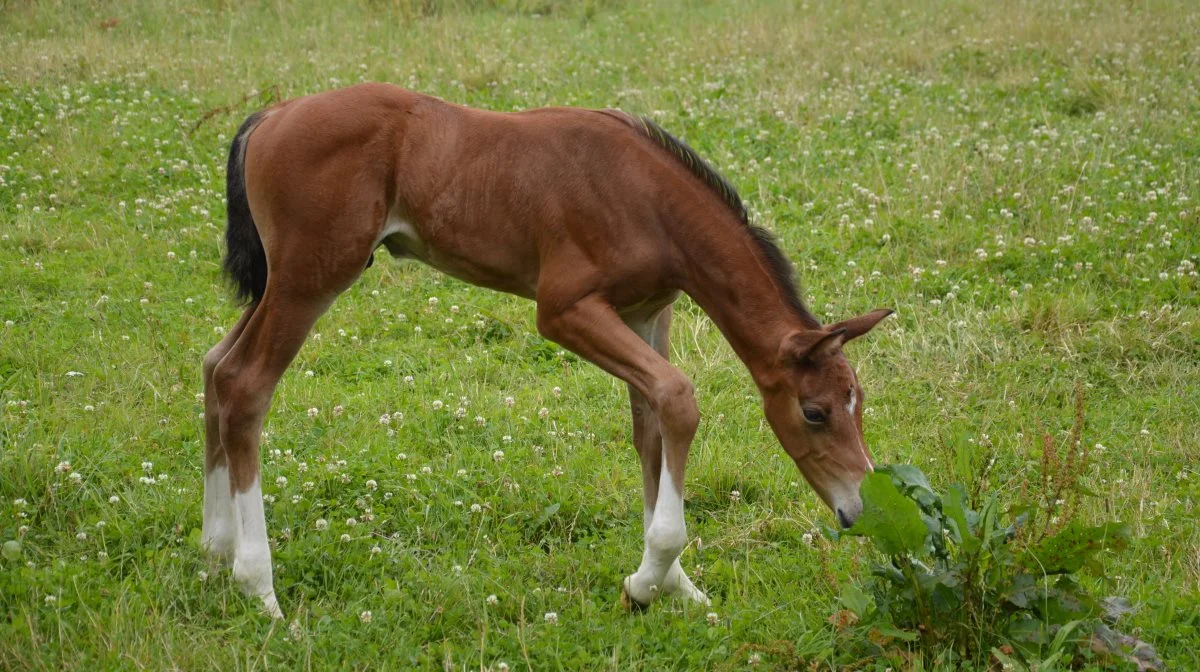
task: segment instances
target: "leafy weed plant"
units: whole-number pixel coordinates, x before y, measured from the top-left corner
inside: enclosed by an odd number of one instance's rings
[[[1092,656],[1091,633],[1103,611],[1082,573],[1104,576],[1100,552],[1126,548],[1131,535],[1130,526],[1116,521],[1092,526],[1072,516],[1078,496],[1089,492],[1078,481],[1087,464],[1089,452],[1080,449],[1083,420],[1083,393],[1077,388],[1074,425],[1060,448],[1048,433],[1041,433],[1040,486],[1006,509],[997,493],[985,495],[958,482],[937,493],[921,469],[910,465],[888,465],[869,475],[861,487],[865,513],[844,536],[867,536],[887,560],[874,566],[866,592],[853,583],[843,586],[840,602],[845,609],[833,618],[862,645],[885,648],[895,642],[909,643],[919,656],[942,664],[964,661],[987,664],[991,658],[1015,669],[1048,669]],[[995,460],[989,457],[976,483],[983,483]]]

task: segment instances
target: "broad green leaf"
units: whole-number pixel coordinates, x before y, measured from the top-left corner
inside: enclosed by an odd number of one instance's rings
[[[923,472],[915,466],[903,464],[880,466],[879,471],[890,474],[894,482],[907,488],[922,488],[932,492],[932,488]]]
[[[916,502],[902,495],[887,473],[876,472],[867,475],[860,488],[864,509],[856,523],[843,534],[870,537],[880,551],[889,555],[918,552],[924,545],[927,531]]]
[[[950,524],[948,525],[954,534],[954,539],[967,553],[973,554],[979,550],[980,540],[973,534],[968,521],[967,511],[966,494],[961,485],[955,484],[950,487],[948,494],[942,498],[942,506],[943,514]]]
[[[854,584],[846,583],[841,592],[840,601],[843,606],[851,611],[861,619],[866,615],[873,604],[873,599]]]
[[[876,625],[876,628],[882,635],[905,641],[915,641],[919,638],[919,634],[909,631],[900,629],[887,620]]]
[[[1009,587],[1002,592],[1001,596],[1013,605],[1023,609],[1029,608],[1032,602],[1036,601],[1040,589],[1034,577],[1029,574],[1023,572],[1014,576]]]
[[[937,500],[937,496],[934,492],[925,474],[917,466],[902,464],[882,466],[879,471],[890,474],[894,483],[908,496],[916,500],[924,506],[932,506]]]

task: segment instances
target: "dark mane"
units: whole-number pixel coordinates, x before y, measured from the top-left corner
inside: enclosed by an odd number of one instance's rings
[[[650,118],[644,116],[639,118],[631,117],[636,128],[657,144],[669,152],[694,175],[705,183],[713,193],[718,196],[746,228],[753,241],[758,248],[792,309],[809,326],[819,326],[819,322],[805,306],[797,290],[793,266],[775,242],[775,237],[771,232],[750,222],[748,212],[735,189],[722,175],[685,142],[669,133]]]

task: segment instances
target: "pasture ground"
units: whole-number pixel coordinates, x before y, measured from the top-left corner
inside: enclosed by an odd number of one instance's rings
[[[1035,478],[1041,430],[1059,439],[1071,423],[1075,384],[1086,392],[1085,443],[1094,448],[1084,520],[1122,519],[1134,527],[1133,547],[1105,560],[1112,581],[1094,588],[1139,602],[1129,629],[1155,645],[1174,670],[1200,667],[1200,470],[1200,7],[1188,1],[837,2],[467,2],[227,3],[6,2],[0,15],[0,543],[0,659],[0,669],[256,668],[639,669],[767,667],[896,666],[896,660],[847,660],[828,621],[843,582],[862,580],[871,547],[852,539],[831,545],[816,532],[831,519],[769,433],[749,377],[708,320],[686,299],[678,305],[673,354],[695,381],[704,418],[689,464],[687,569],[713,599],[712,609],[667,602],[630,617],[617,604],[619,582],[641,558],[640,476],[629,436],[625,387],[536,335],[531,303],[476,289],[385,254],[323,319],[281,385],[264,432],[264,483],[284,623],[273,623],[201,554],[201,357],[239,313],[221,276],[224,162],[230,136],[247,113],[269,101],[367,80],[389,81],[467,104],[505,110],[556,104],[619,108],[653,115],[721,168],[797,265],[810,307],[828,321],[888,305],[899,313],[849,351],[867,391],[865,431],[877,461],[916,463],[944,487],[958,451],[993,451],[989,487],[1013,502]]]

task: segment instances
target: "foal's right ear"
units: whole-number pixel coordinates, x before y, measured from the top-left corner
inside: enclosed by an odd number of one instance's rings
[[[792,332],[785,338],[780,347],[780,360],[786,364],[796,365],[806,361],[811,362],[838,351],[846,339],[847,331],[846,327],[835,327],[828,331],[821,329],[815,329]]]

